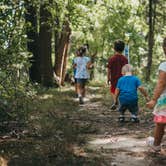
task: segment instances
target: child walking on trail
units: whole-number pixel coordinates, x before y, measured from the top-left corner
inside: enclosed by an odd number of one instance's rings
[[[133,75],[132,76],[133,67],[129,64],[127,64],[122,67],[122,72],[123,76],[118,80],[117,86],[115,92],[115,99],[116,103],[115,103],[116,105],[119,97],[119,105],[120,103],[119,110],[120,114],[119,118],[119,122],[124,122],[125,120],[125,112],[128,108],[129,112],[130,110],[131,116],[130,120],[133,122],[139,122],[138,113],[139,110],[138,105],[138,100],[137,89],[141,90],[140,91],[145,97],[148,101],[148,96],[146,90],[141,86],[141,82],[139,78]]]
[[[82,104],[84,103],[85,91],[86,91],[85,87],[87,82],[90,77],[88,69],[90,68],[92,64],[91,65],[91,61],[89,57],[85,55],[86,53],[86,48],[84,47],[80,47],[78,51],[79,51],[79,52],[78,56],[74,58],[74,68],[76,68],[75,79],[76,77],[77,87],[77,91],[79,99],[79,103]]]
[[[122,75],[121,72],[122,67],[126,64],[128,64],[128,59],[122,54],[124,50],[125,46],[125,43],[121,40],[117,40],[114,42],[114,46],[115,54],[109,58],[107,68],[108,68],[107,71],[107,81],[109,85],[110,83],[110,92],[114,102],[115,102],[115,91],[118,80]]]
[[[166,125],[166,61],[164,62],[162,62],[159,66],[159,71],[158,78],[156,86],[154,90],[152,99],[147,103],[147,107],[151,109],[155,108],[154,109],[153,113],[154,115],[154,121],[156,125],[155,124],[154,135],[154,141],[153,145],[154,150],[160,150],[160,145],[164,134],[164,130]],[[163,49],[166,57],[166,38],[165,36],[163,43]]]

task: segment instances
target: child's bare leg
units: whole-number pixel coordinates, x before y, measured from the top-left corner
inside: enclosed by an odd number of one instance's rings
[[[78,84],[78,89],[77,87],[78,92],[79,102],[81,104],[83,104],[83,92],[84,94],[83,90],[84,92],[82,83],[78,83],[77,86]]]
[[[79,96],[82,96],[83,91],[82,93],[83,89],[82,91],[82,85],[79,83],[77,83],[77,91]]]
[[[85,97],[85,91],[86,93],[85,85],[82,85],[82,96]]]
[[[77,83],[75,83],[74,87],[75,85],[75,93],[77,98],[78,96],[78,91],[77,88],[78,90],[77,86],[78,88]]]
[[[155,146],[159,146],[161,144],[162,138],[164,134],[164,129],[166,124],[158,123],[156,123],[154,134],[154,140],[155,138],[154,143]]]
[[[74,87],[75,85],[75,91],[77,94],[77,83],[75,83]]]
[[[116,102],[116,98],[114,93],[111,93],[112,99],[113,99],[113,103],[115,103]]]

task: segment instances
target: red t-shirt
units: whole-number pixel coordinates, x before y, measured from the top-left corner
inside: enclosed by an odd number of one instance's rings
[[[115,88],[118,80],[122,75],[121,72],[122,67],[126,64],[128,64],[128,59],[123,55],[119,54],[115,54],[115,55],[109,58],[108,63],[108,68],[110,69],[111,75],[111,86]]]

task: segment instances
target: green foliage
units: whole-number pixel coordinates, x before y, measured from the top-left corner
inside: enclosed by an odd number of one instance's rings
[[[147,40],[148,31],[149,31],[147,22],[148,16],[147,18],[148,6],[148,1],[130,0],[123,1],[123,0],[107,0],[103,1],[98,1],[95,3],[88,1],[80,3],[79,4],[75,3],[72,12],[70,10],[71,16],[71,24],[73,31],[71,39],[72,45],[71,52],[74,52],[78,46],[84,43],[89,43],[90,47],[90,55],[97,51],[97,57],[95,58],[97,71],[99,72],[106,73],[106,66],[107,60],[109,56],[113,55],[114,51],[113,48],[113,44],[116,39],[121,39],[127,42],[126,37],[128,34],[129,38],[128,40],[130,48],[130,63],[134,65],[140,76],[144,79],[143,74],[146,70],[148,49]],[[155,36],[155,43],[153,63],[152,70],[152,79],[156,71],[156,67],[163,58],[162,54],[163,54],[161,46],[160,47],[161,40],[165,33],[165,19],[163,6],[166,5],[166,1],[157,2],[157,18]],[[159,25],[160,23],[164,26]],[[157,30],[159,27],[160,31]]]
[[[89,43],[90,47],[90,56],[97,52],[97,56],[95,58],[95,72],[98,76],[101,72],[105,77],[106,73],[106,65],[108,57],[114,53],[113,47],[113,43],[115,40],[120,38],[129,43],[130,49],[130,63],[135,66],[137,74],[143,79],[147,63],[147,58],[148,48],[147,43],[148,27],[147,23],[148,15],[148,1],[142,0],[106,0],[102,1],[88,0],[47,0],[43,1],[39,0],[32,1],[28,0],[23,1],[1,0],[0,5],[0,95],[1,109],[6,110],[15,110],[22,109],[26,99],[34,94],[33,87],[28,86],[29,76],[28,69],[30,65],[29,60],[30,55],[27,51],[26,27],[31,25],[25,24],[24,15],[25,11],[24,2],[30,3],[36,7],[39,13],[39,7],[41,3],[45,2],[52,16],[50,24],[51,24],[53,30],[62,31],[64,21],[69,21],[72,31],[70,53],[68,64],[68,68],[72,68],[72,60],[77,48],[84,43]],[[166,34],[165,25],[165,13],[166,1],[162,0],[160,1],[155,1],[156,5],[156,16],[155,39],[152,72],[151,78],[156,78],[155,74],[159,63],[164,59],[161,44],[162,39]],[[156,79],[152,79],[153,84]]]
[[[6,1],[4,0],[0,2],[0,95],[0,109],[11,113],[14,111],[22,110],[27,102],[27,96],[31,96],[30,91],[31,91],[27,85],[29,76],[28,75],[28,70],[29,64],[28,59],[30,56],[26,48],[25,24],[23,14],[24,14],[23,1]]]

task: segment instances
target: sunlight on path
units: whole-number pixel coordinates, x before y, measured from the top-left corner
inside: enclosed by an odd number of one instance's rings
[[[103,138],[97,138],[93,140],[88,142],[88,147],[92,149],[101,149],[99,148],[108,149],[120,149],[132,151],[136,152],[139,151],[137,152],[144,151],[148,151],[148,147],[146,145],[146,140],[145,138],[143,139],[132,138],[131,136],[122,136],[124,135],[120,136],[121,135],[113,137],[110,136],[110,139],[109,137]]]
[[[146,158],[146,153],[148,152],[148,148],[145,143],[146,143],[146,139],[134,138],[134,136],[125,135],[111,136],[109,135],[105,137],[98,136],[87,143],[87,149],[95,151],[100,151],[102,155],[108,158],[110,157],[111,158],[111,162],[110,165],[115,166],[129,166],[127,165],[136,166],[149,166],[150,160],[146,161],[145,156]]]

